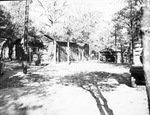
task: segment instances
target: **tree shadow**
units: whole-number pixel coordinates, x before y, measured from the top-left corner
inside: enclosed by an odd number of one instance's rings
[[[75,85],[89,92],[95,100],[97,104],[97,106],[101,115],[114,115],[113,112],[113,110],[109,108],[106,98],[103,96],[102,91],[108,91],[115,90],[117,86],[121,84],[125,84],[129,86],[130,86],[129,74],[128,73],[120,74],[104,72],[88,72],[90,73],[84,72],[80,72],[82,73],[77,73],[73,75],[67,76],[63,77],[65,78],[60,79],[60,82],[65,85],[71,85],[69,84]]]
[[[17,103],[16,100],[12,99],[14,98],[9,97],[5,97],[7,96],[0,98],[0,103],[1,101],[0,108],[0,114],[5,115],[28,115],[28,111],[31,110],[37,110],[42,108],[43,107],[42,104],[38,105],[33,105],[29,107],[27,106],[23,106],[23,103]]]
[[[44,76],[40,74],[27,74],[29,75],[19,74],[17,75],[16,73],[15,75],[8,77],[3,80],[0,85],[0,89],[9,88],[17,88],[29,86],[34,86],[34,85],[38,86],[44,84],[44,82],[46,82],[51,81],[49,80],[53,78],[53,76],[49,77]]]
[[[27,115],[28,113],[28,111],[37,111],[43,107],[41,100],[47,95],[52,95],[49,93],[47,94],[44,86],[45,81],[47,83],[46,85],[48,86],[52,84],[48,84],[48,81],[54,77],[49,77],[45,76],[42,74],[34,74],[33,72],[39,71],[39,69],[41,69],[45,67],[47,65],[43,65],[36,67],[34,65],[33,69],[32,67],[28,68],[29,70],[27,75],[23,74],[22,69],[22,64],[19,62],[14,61],[10,61],[6,63],[6,70],[3,76],[1,76],[0,83],[0,114],[5,115]],[[32,97],[32,96],[36,98],[36,101],[33,100],[33,104],[29,106],[28,105],[24,105],[24,101],[18,102],[18,99],[22,98],[26,98],[26,96]],[[36,104],[36,102],[39,102],[39,104]],[[29,100],[32,102],[32,99]],[[4,94],[2,93],[5,92]]]
[[[22,71],[22,68],[20,66],[16,66],[16,67],[11,68],[13,67],[6,67],[6,68],[3,75],[0,75],[0,87],[3,86],[1,84],[3,84],[3,81],[7,81],[9,76],[13,76]],[[0,89],[1,89],[2,88],[0,88]]]
[[[46,86],[45,88],[44,82],[48,82],[52,77],[47,78],[42,75],[38,74],[18,75],[20,74],[13,76],[7,78],[2,82],[0,86],[1,92],[5,92],[4,94],[0,93],[0,114],[7,115],[26,115],[30,114],[27,112],[33,111],[31,112],[37,111],[43,108],[43,104],[42,100],[46,98],[44,97],[49,97],[49,95],[51,95],[55,93],[56,92],[47,92],[47,87],[51,86],[51,84],[46,84]],[[30,100],[29,102],[27,101]]]
[[[100,63],[112,65],[117,67],[130,68],[131,64],[125,63],[117,63],[111,62],[113,63],[109,62],[98,62]]]
[[[0,114],[5,115],[28,115],[29,113],[29,111],[36,111],[40,109],[42,109],[43,105],[44,104],[40,101],[45,97],[46,93],[46,91],[42,91],[44,90],[36,87],[25,87],[20,89],[15,88],[11,90],[10,91],[9,89],[9,93],[1,94],[0,97]],[[11,94],[9,94],[10,92],[11,91]],[[30,100],[29,102],[27,101]],[[16,93],[13,93],[14,92]]]
[[[6,70],[10,70],[19,69],[22,67],[22,62],[20,61],[15,60],[13,61],[4,61],[6,68]]]
[[[48,81],[49,78],[44,77],[43,75],[37,74],[33,74],[33,72],[35,72],[45,67],[46,66],[48,65],[44,65],[38,66],[28,67],[28,73],[27,75],[23,74],[22,65],[22,63],[17,61],[8,61],[6,64],[4,75],[0,76],[0,89],[9,88],[16,88],[23,87],[30,83],[36,82],[39,83],[41,82]]]

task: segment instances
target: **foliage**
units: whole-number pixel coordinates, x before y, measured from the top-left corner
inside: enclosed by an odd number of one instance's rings
[[[114,27],[112,34],[115,38],[115,42],[116,48],[121,50],[122,54],[123,53],[126,51],[128,52],[130,61],[132,61],[131,58],[133,56],[134,42],[140,39],[142,39],[141,24],[141,22],[143,14],[143,9],[142,5],[143,1],[141,0],[127,0],[127,5],[122,9],[115,14],[115,16],[112,21],[113,21],[114,25],[113,27]],[[128,51],[126,46],[123,45],[125,44],[129,44],[128,47]],[[126,32],[122,32],[125,30],[126,30]],[[123,57],[123,54],[122,55]]]
[[[62,18],[65,14],[65,10],[67,6],[67,3],[65,1],[57,0],[50,0],[52,1],[44,0],[37,0],[38,2],[36,6],[40,9],[40,13],[39,11],[41,18],[45,21],[43,22],[42,23],[42,27],[41,25],[40,30],[47,32],[45,33],[50,32],[49,34],[53,36],[56,36],[54,35],[58,36],[60,32],[61,28],[60,30],[61,26]]]
[[[139,39],[140,32],[141,28],[141,22],[143,14],[143,8],[141,7],[142,1],[140,0],[128,0],[128,5],[121,10],[117,13],[114,21],[118,23],[123,27],[121,28],[125,28],[127,29],[128,35],[130,35],[131,40],[133,38],[135,40]]]
[[[11,4],[9,4],[10,8],[9,8],[12,15],[12,18],[11,18],[14,24],[15,23],[16,25],[15,30],[17,31],[14,33],[18,34],[16,36],[19,38],[17,39],[22,38],[23,38],[24,34],[24,26],[25,18],[24,20],[25,14],[25,4],[24,0],[23,2],[13,2],[15,1],[9,3]],[[41,35],[39,33],[37,28],[33,25],[35,23],[30,19],[29,18],[28,25],[28,32],[29,46],[33,46],[37,47],[42,48],[44,47],[42,42],[41,41]]]
[[[10,39],[13,37],[14,37],[14,29],[15,25],[11,22],[11,15],[10,14],[7,10],[3,5],[0,5],[0,36],[1,38]]]
[[[71,31],[72,35],[71,33],[70,41],[73,41],[82,43],[86,43],[90,45],[91,52],[93,50],[97,52],[99,50],[104,48],[107,43],[105,45],[105,41],[107,41],[103,39],[107,39],[108,31],[106,34],[105,32],[109,29],[105,29],[102,25],[108,26],[107,25],[107,23],[104,23],[101,18],[101,13],[99,12],[89,12],[91,11],[85,12],[78,11],[73,15],[69,15],[66,19],[64,23],[64,34],[67,33],[68,30]]]
[[[19,2],[21,1],[17,2],[19,1],[12,1],[14,2],[9,2],[8,7],[9,5],[8,9],[11,15],[11,20],[14,25],[15,23],[15,28],[14,29],[16,37],[20,39],[21,38],[23,38],[24,32],[24,21],[25,17],[24,19],[25,15],[25,12],[24,14],[25,10],[25,2],[23,1]]]
[[[90,45],[91,49],[97,51],[104,48],[109,45],[108,44],[109,40],[108,27],[108,22],[106,22],[102,21],[100,12],[89,12],[91,11],[85,12],[77,11],[77,12],[70,14],[66,11],[68,6],[67,2],[59,0],[50,0],[52,1],[44,0],[38,0],[33,2],[34,6],[38,7],[35,9],[30,8],[32,13],[33,13],[33,9],[35,13],[39,12],[38,13],[39,18],[37,19],[38,21],[40,17],[41,19],[41,23],[37,25],[33,25],[38,31],[43,31],[41,32],[45,35],[49,36],[54,39],[54,38],[58,40],[64,41],[68,39],[68,37],[71,41],[78,42],[86,43]],[[11,5],[12,10],[10,11],[13,15],[13,22],[17,22],[17,20],[20,20],[16,27],[19,33],[20,33],[20,37],[23,37],[24,11],[24,2],[13,2]],[[30,23],[29,29],[29,33],[36,34],[31,32],[30,33],[30,29],[32,31],[32,24],[34,23]],[[66,33],[69,31],[71,32],[71,36],[67,36],[69,35]],[[107,27],[105,28],[101,25],[106,25]]]
[[[14,27],[15,29],[15,24],[13,24],[11,20],[11,16],[10,12],[8,12],[6,8],[2,5],[0,5],[0,37],[3,41],[5,38],[5,42],[3,46],[2,45],[1,54],[2,58],[4,56],[2,54],[4,47],[8,47],[9,48],[9,52],[8,54],[10,59],[12,60],[13,47],[13,43],[15,40],[15,34]]]
[[[33,47],[37,47],[42,49],[43,48],[44,48],[43,42],[42,42],[38,40],[31,40],[33,41],[29,41],[29,46]]]
[[[15,43],[17,42],[17,40],[24,38],[24,23],[25,19],[24,18],[25,6],[25,2],[21,1],[22,2],[16,2],[12,1],[14,2],[9,2],[8,6],[10,6],[6,9],[3,5],[3,7],[0,7],[2,9],[1,12],[1,26],[4,28],[3,31],[0,31],[1,32],[0,35],[5,38],[7,39],[5,45],[5,47],[8,47],[9,49],[9,58],[12,59],[12,57],[13,49],[14,45],[19,45]],[[33,40],[32,45],[35,45],[39,47],[39,48],[43,48],[44,47],[43,44],[40,39],[41,39],[41,37],[38,33],[37,29],[32,25],[33,23],[33,21],[31,20],[29,20],[28,33],[28,38],[34,38],[34,42]],[[1,49],[3,50],[4,47]],[[31,46],[31,41],[30,44]]]
[[[107,40],[101,40],[104,39],[108,34],[107,30],[106,30],[101,26],[104,24],[101,19],[101,13],[97,12],[93,12],[87,11],[89,12],[84,12],[78,11],[71,14],[70,15],[67,11],[66,13],[67,5],[67,3],[65,2],[60,2],[60,0],[54,0],[46,2],[48,1],[46,0],[38,0],[38,2],[37,7],[41,8],[40,13],[41,11],[41,18],[45,20],[42,27],[40,27],[43,33],[44,33],[51,37],[51,38],[55,38],[56,40],[65,41],[69,38],[70,41],[76,42],[85,43],[89,44],[92,49],[95,50],[100,50],[98,49],[107,46],[107,43],[104,42]],[[103,32],[101,31],[105,31],[106,32],[105,36],[104,34],[102,35]],[[68,30],[70,33],[72,34],[68,34]],[[106,21],[105,25],[107,23]],[[45,19],[43,18],[46,17]]]

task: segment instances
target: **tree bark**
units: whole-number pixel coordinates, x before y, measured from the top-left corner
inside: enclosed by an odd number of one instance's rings
[[[70,48],[69,39],[67,42],[67,63],[70,64]]]
[[[56,40],[54,40],[53,43],[54,48],[53,51],[53,61],[55,65],[56,63],[56,49],[57,51],[56,46]]]
[[[150,0],[146,0],[145,2],[146,6],[144,11],[143,22],[142,20],[143,26],[142,24],[143,28],[142,26],[145,35],[144,36],[144,42],[143,40],[144,46],[144,53],[143,51],[144,55],[144,61],[143,59],[144,65],[145,76],[146,86],[147,95],[148,99],[149,109],[150,112],[150,19],[149,21],[150,17],[150,7],[149,3],[150,5]]]
[[[147,37],[147,35],[145,35],[144,46],[144,65],[145,77],[146,83],[147,93],[149,105],[149,109],[150,107],[150,33]],[[148,37],[149,35],[149,39]]]
[[[123,45],[121,45],[121,63],[124,63],[124,59],[123,52]]]

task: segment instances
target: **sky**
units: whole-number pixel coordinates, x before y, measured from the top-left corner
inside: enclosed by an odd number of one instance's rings
[[[85,12],[88,11],[96,11],[101,12],[104,16],[105,14],[105,17],[109,19],[110,17],[111,19],[112,14],[113,14],[118,10],[124,6],[125,0],[64,0],[69,4],[70,10],[70,12],[77,10],[80,10],[84,12],[85,10]],[[4,4],[8,2],[2,1],[4,2],[0,1],[0,3],[3,3]],[[33,0],[35,1],[37,0]]]
[[[103,19],[107,21],[111,20],[113,14],[124,6],[125,0],[59,0],[62,1],[67,1],[67,3],[69,6],[69,8],[67,12],[73,13],[73,11],[77,11],[76,10],[84,12],[90,11],[94,11],[99,12],[103,15]],[[36,10],[34,6],[32,7],[34,8],[29,8],[32,10]],[[5,1],[1,2],[0,0],[0,3],[3,3],[4,4],[8,2],[3,2]],[[30,16],[33,18],[35,18],[35,16],[33,15]],[[33,12],[33,14],[36,14],[36,12]],[[38,0],[34,0],[35,2]],[[33,6],[31,5],[30,5],[31,7]],[[31,15],[31,12],[30,13]]]
[[[70,8],[77,9],[88,10],[86,9],[90,10],[89,9],[91,10],[100,11],[107,13],[110,13],[123,6],[124,2],[126,1],[124,0],[64,0],[72,7]],[[5,4],[8,2],[6,1],[0,1],[0,3]],[[37,0],[33,0],[35,1]],[[61,1],[63,0],[59,0]]]
[[[114,11],[116,9],[121,5],[121,2],[122,4],[124,0],[68,0],[68,3],[70,3],[72,7],[77,8],[82,8],[80,9],[87,8],[88,8],[92,10],[103,11],[107,11],[105,10],[109,11],[112,10],[112,7]]]
[[[83,11],[87,11],[88,10],[92,11],[96,11],[100,12],[105,15],[106,18],[110,18],[112,15],[113,14],[118,10],[122,8],[125,4],[125,0],[68,0],[69,5],[70,3],[70,8],[75,9],[79,9]]]

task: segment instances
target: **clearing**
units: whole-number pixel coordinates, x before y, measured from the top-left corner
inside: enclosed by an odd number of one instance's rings
[[[128,65],[112,64],[91,61],[87,62],[71,63],[69,66],[65,63],[54,64],[50,64],[46,66],[33,66],[29,68],[29,73],[26,75],[23,74],[19,62],[13,62],[7,63],[7,72],[1,77],[0,82],[0,115],[149,115],[148,105],[146,93],[145,86],[139,86],[135,88],[130,87],[130,78],[129,69]]]

